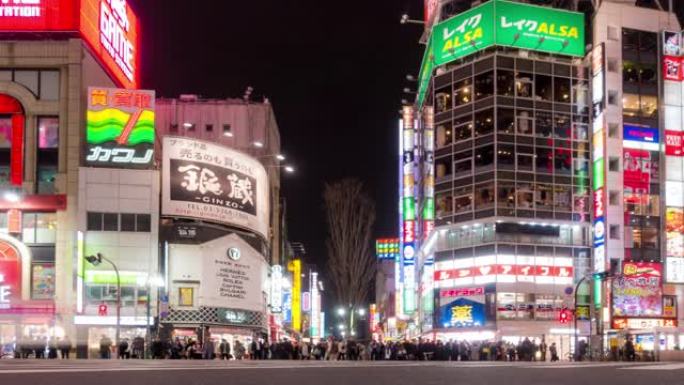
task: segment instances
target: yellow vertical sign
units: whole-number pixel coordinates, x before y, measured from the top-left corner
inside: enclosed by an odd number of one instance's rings
[[[292,274],[292,298],[291,313],[292,327],[296,332],[301,332],[301,274],[302,264],[300,259],[296,259],[288,263],[288,269]]]

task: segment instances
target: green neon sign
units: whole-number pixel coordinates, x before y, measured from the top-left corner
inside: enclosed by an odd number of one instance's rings
[[[584,18],[582,13],[568,11],[507,1],[496,0],[496,44],[538,51],[583,57],[585,53]]]
[[[415,205],[415,201],[413,197],[407,197],[403,199],[403,206],[404,220],[410,221],[411,220],[415,220],[416,218]]]
[[[434,198],[426,198],[425,203],[423,209],[423,219],[426,220],[434,220],[434,215],[435,211],[434,206]]]
[[[495,40],[494,37],[494,1],[490,1],[477,7],[462,13],[435,26],[432,35],[433,44],[435,51],[435,65],[442,65],[493,45]]]
[[[422,106],[430,81],[434,67],[434,53],[433,48],[432,39],[429,39],[427,47],[424,53],[420,72],[418,81],[419,83],[417,99],[418,106]]]
[[[422,106],[434,67],[443,65],[495,45],[505,46],[570,56],[585,57],[585,21],[582,13],[501,0],[493,0],[455,16],[434,26],[424,55],[419,78],[419,90],[417,96],[418,107]]]
[[[85,275],[85,282],[89,284],[104,284],[117,285],[117,280],[116,274],[114,271],[104,270],[86,270]],[[130,286],[134,286],[146,283],[147,273],[120,271],[120,279],[121,285]]]
[[[604,158],[600,158],[593,163],[593,183],[594,189],[598,189],[604,187],[605,177],[605,173],[604,171],[605,167],[604,162]]]

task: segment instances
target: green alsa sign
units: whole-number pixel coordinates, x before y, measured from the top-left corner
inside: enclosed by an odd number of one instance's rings
[[[422,105],[433,67],[443,65],[494,45],[498,45],[571,56],[583,57],[585,53],[585,28],[584,15],[580,13],[502,0],[493,0],[455,16],[434,26],[422,63],[417,104]]]
[[[583,57],[585,53],[584,17],[582,13],[572,12],[544,7],[498,0],[495,4],[496,24],[496,44],[500,45],[559,54]]]
[[[467,11],[436,25],[433,30],[432,35],[432,41],[435,55],[434,62],[435,65],[442,65],[490,46],[494,44],[494,2],[490,1],[477,7]]]
[[[430,83],[431,78],[434,67],[434,54],[433,49],[432,40],[428,40],[428,45],[425,51],[421,66],[418,82],[419,82],[418,87],[417,103],[420,107],[422,105],[428,88]]]

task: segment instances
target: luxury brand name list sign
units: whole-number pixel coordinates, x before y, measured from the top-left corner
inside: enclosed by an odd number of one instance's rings
[[[216,269],[216,279],[219,284],[219,297],[226,299],[238,299],[242,300],[246,299],[248,290],[247,289],[250,280],[249,271],[251,266],[228,260],[215,259]]]

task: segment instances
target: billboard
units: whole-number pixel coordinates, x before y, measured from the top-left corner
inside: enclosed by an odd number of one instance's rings
[[[0,2],[0,31],[14,32],[19,31],[45,32],[62,31],[71,31],[75,32],[79,29],[78,6],[78,1],[50,0],[4,0]]]
[[[585,28],[584,17],[582,13],[500,0],[496,0],[482,4],[434,26],[432,37],[435,55],[435,65],[442,65],[494,45],[506,46],[571,56],[583,57],[585,53]]]
[[[381,239],[376,239],[376,257],[380,260],[388,260],[395,261],[400,251],[400,240],[397,238],[385,238]]]
[[[148,169],[154,167],[155,121],[155,92],[146,90],[132,90],[94,87],[88,87],[88,104],[86,122],[86,145],[85,166],[97,167],[130,168]]]
[[[257,160],[243,153],[209,142],[194,139],[178,137],[163,137],[162,205],[162,215],[198,219],[246,229],[255,232],[268,239],[269,221],[269,197],[268,178],[264,166]]]
[[[126,0],[81,0],[80,15],[80,29],[82,37],[88,44],[108,72],[123,87],[133,89],[138,87],[139,79],[139,43],[140,39],[138,19]]]
[[[445,64],[488,47],[494,45],[494,0],[486,3],[462,13],[436,25],[433,30],[432,41],[434,48],[434,64],[438,66]]]
[[[43,32],[75,35],[79,34],[87,43],[105,69],[120,86],[130,89],[137,89],[139,81],[139,43],[140,39],[138,18],[126,0],[1,0],[0,5],[0,33]]]
[[[584,14],[577,12],[572,12],[552,8],[499,0],[495,2],[496,20],[496,44],[499,45],[573,56],[583,57],[585,53],[584,20]]]
[[[624,262],[622,274],[615,278],[613,285],[613,299],[612,303],[613,313],[614,317],[644,317],[661,316],[663,311],[662,304],[662,289],[663,277],[662,266],[660,263],[648,262]]]
[[[480,327],[484,326],[486,322],[485,303],[485,294],[481,287],[469,291],[465,290],[444,290],[440,292],[438,317],[439,327],[448,328],[461,328]]]
[[[199,301],[201,306],[249,310],[259,312],[263,311],[265,305],[263,292],[268,270],[268,266],[263,256],[236,234],[231,234],[203,244],[201,248],[201,259],[197,262],[202,263],[202,276]]]

